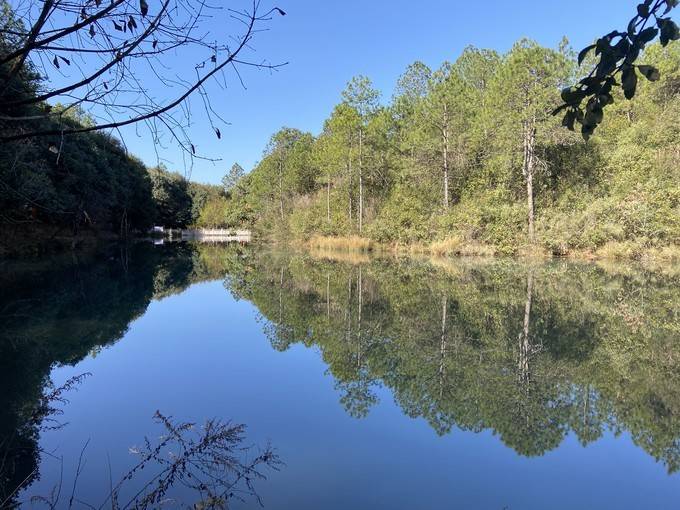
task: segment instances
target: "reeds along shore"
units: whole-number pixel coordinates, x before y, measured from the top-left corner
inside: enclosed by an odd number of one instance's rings
[[[367,253],[374,252],[409,254],[421,254],[439,257],[448,257],[465,256],[484,257],[503,256],[494,247],[473,241],[469,242],[457,237],[451,237],[429,243],[407,244],[383,244],[364,237],[354,236],[345,237],[313,236],[302,244],[316,253],[333,252]],[[570,258],[586,260],[620,260],[652,262],[680,263],[680,246],[669,246],[661,248],[648,247],[634,242],[611,242],[596,250],[573,250],[562,253],[551,253],[539,246],[528,245],[518,250],[517,256],[527,258]]]

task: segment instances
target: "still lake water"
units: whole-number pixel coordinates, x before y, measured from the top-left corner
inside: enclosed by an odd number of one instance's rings
[[[508,260],[419,261],[281,253],[235,245],[141,244],[91,255],[54,257],[39,262],[0,262],[2,332],[0,336],[0,504],[49,508],[37,495],[51,500],[55,508],[78,508],[101,507],[116,482],[139,460],[133,449],[166,436],[153,417],[157,410],[179,423],[219,418],[246,425],[243,456],[253,458],[269,442],[284,464],[254,484],[265,509],[429,508],[464,509],[678,509],[680,498],[680,267],[652,273],[639,268],[558,262],[531,264]],[[199,496],[179,483],[169,489],[165,506],[193,505]],[[51,404],[42,397],[74,376],[90,374]],[[229,499],[230,508],[258,508],[257,499],[242,492],[243,500]]]

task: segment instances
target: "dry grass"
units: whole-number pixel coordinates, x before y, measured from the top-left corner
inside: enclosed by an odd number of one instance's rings
[[[658,248],[649,247],[630,241],[625,241],[621,242],[609,242],[599,248],[594,252],[590,251],[574,251],[567,254],[571,258],[582,260],[608,262],[627,261],[636,261],[651,268],[663,265],[668,266],[680,266],[680,246],[676,245],[672,245]]]
[[[564,253],[552,253],[544,247],[540,245],[536,244],[528,244],[521,247],[517,250],[517,256],[524,259],[536,259],[543,260],[553,258],[556,256],[559,257],[564,256]]]
[[[346,263],[352,265],[358,265],[370,263],[372,259],[367,252],[328,250],[317,248],[311,248],[307,251],[311,257],[315,259],[335,262]]]
[[[680,246],[677,245],[673,245],[649,251],[650,252],[650,256],[655,259],[659,261],[676,263],[680,263]]]
[[[308,242],[308,247],[315,249],[327,251],[343,251],[368,252],[373,251],[376,247],[375,243],[369,239],[357,236],[345,237],[336,237],[314,236]]]
[[[432,255],[439,257],[444,257],[459,256],[491,257],[496,255],[496,251],[493,247],[476,242],[469,242],[457,237],[452,237],[442,240],[432,242],[427,248],[427,252]]]
[[[498,251],[492,246],[473,241],[469,241],[459,236],[454,236],[428,243],[383,245],[359,236],[341,237],[314,236],[305,244],[316,258],[338,259],[337,254],[366,254],[370,252],[391,253],[396,256],[400,255],[429,256],[436,258],[457,257],[493,257],[499,255]],[[585,250],[568,251],[561,255],[572,259],[612,261],[634,260],[649,265],[670,264],[675,266],[680,265],[680,246],[675,245],[659,248],[650,248],[634,242],[609,242],[595,251]],[[518,249],[515,255],[523,259],[547,259],[555,255],[540,245],[528,245]],[[349,257],[346,262],[361,262],[355,258]]]
[[[459,255],[464,244],[461,238],[457,237],[452,237],[442,240],[433,242],[429,245],[428,250],[430,254],[440,257],[448,256]]]
[[[594,251],[597,258],[615,260],[638,260],[642,258],[644,250],[642,247],[631,242],[609,242]]]

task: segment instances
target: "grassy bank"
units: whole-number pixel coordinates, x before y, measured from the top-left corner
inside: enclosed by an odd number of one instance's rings
[[[402,244],[398,243],[380,243],[367,238],[355,236],[346,237],[314,236],[302,244],[317,254],[329,253],[366,254],[371,252],[422,255],[437,257],[490,257],[507,255],[494,247],[474,241],[470,242],[458,237],[451,237],[427,243]],[[610,242],[596,250],[571,250],[561,253],[554,253],[539,245],[526,245],[518,248],[513,256],[523,258],[569,258],[581,260],[636,261],[662,263],[680,263],[680,246],[652,247],[640,242],[626,241],[624,242]]]

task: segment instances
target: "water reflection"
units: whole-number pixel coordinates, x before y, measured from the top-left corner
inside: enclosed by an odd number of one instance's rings
[[[27,262],[7,261],[0,262],[0,318],[2,325],[0,332],[0,456],[0,508],[11,508],[17,503],[18,488],[28,486],[39,477],[40,450],[38,444],[40,432],[51,426],[63,388],[52,389],[49,375],[52,368],[59,365],[73,365],[120,339],[132,321],[143,314],[150,302],[181,291],[194,282],[219,276],[200,271],[201,265],[194,260],[199,255],[191,245],[153,246],[149,243],[125,247],[115,247],[89,254],[67,254],[45,260]]]
[[[680,466],[680,360],[679,273],[651,273],[630,268],[613,270],[587,264],[554,263],[528,264],[507,260],[473,261],[356,260],[269,251],[236,245],[140,244],[127,248],[33,263],[4,262],[0,267],[2,329],[0,333],[0,442],[0,502],[9,497],[17,486],[38,476],[40,411],[52,367],[75,363],[122,338],[131,322],[145,312],[150,302],[180,292],[199,281],[220,280],[234,297],[252,302],[261,314],[263,329],[273,348],[282,352],[295,344],[317,348],[334,379],[340,405],[354,418],[366,417],[378,402],[378,387],[386,387],[406,416],[423,418],[441,436],[455,429],[495,432],[506,445],[523,456],[539,456],[558,447],[572,431],[584,446],[610,432],[630,434],[636,444],[674,473]]]
[[[616,273],[588,264],[553,263],[529,265],[511,261],[457,261],[442,263],[378,260],[368,264],[316,259],[306,255],[287,256],[253,251],[244,263],[232,269],[224,284],[234,295],[254,302],[267,322],[265,327],[273,347],[282,351],[296,343],[318,347],[337,384],[341,403],[352,416],[364,417],[376,403],[375,385],[386,385],[405,414],[426,419],[438,434],[447,434],[455,427],[470,431],[493,430],[505,444],[524,456],[539,456],[558,447],[570,431],[586,446],[607,431],[631,433],[634,442],[673,472],[680,468],[680,359],[678,306],[680,295],[678,274],[656,274],[632,269]]]

